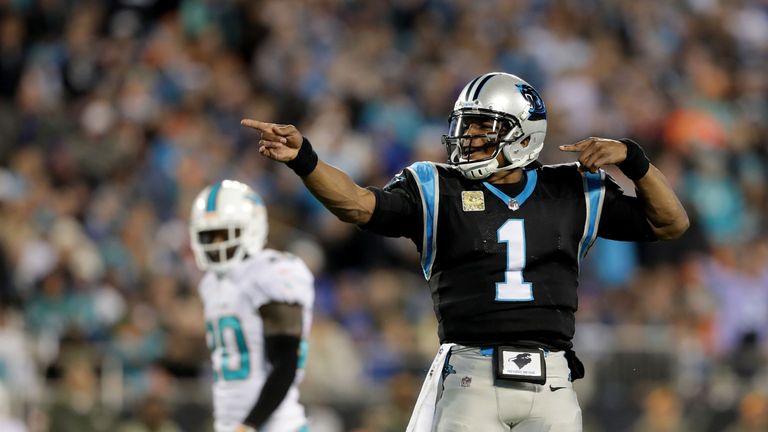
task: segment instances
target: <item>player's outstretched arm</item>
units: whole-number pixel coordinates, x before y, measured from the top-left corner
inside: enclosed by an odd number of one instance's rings
[[[305,139],[295,126],[261,122],[256,120],[243,119],[241,125],[260,131],[259,152],[263,155],[273,160],[285,163],[300,175],[305,185],[320,202],[342,221],[358,224],[364,224],[369,221],[374,210],[375,204],[375,197],[372,192],[358,185],[344,172],[318,159],[312,150],[309,141]]]
[[[300,304],[277,303],[269,303],[258,309],[263,321],[264,342],[266,358],[270,363],[272,368],[265,381],[256,403],[244,421],[244,425],[257,429],[263,425],[281,403],[294,381],[298,364],[298,355],[302,332],[302,308]]]
[[[689,219],[683,206],[668,183],[666,178],[661,171],[651,164],[646,175],[639,179],[634,181],[639,198],[643,201],[646,214],[653,227],[653,231],[660,240],[679,238],[689,227]]]
[[[562,145],[559,150],[571,152],[579,152],[580,169],[595,172],[602,166],[613,164],[617,165],[635,184],[637,190],[638,198],[642,201],[645,214],[651,225],[656,238],[663,240],[676,238],[682,235],[689,227],[689,221],[686,211],[678,198],[668,183],[663,173],[650,163],[640,147],[634,142],[627,140],[620,141],[604,138],[590,137],[572,145]]]

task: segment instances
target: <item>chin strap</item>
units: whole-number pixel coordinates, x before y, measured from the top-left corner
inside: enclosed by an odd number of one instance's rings
[[[492,159],[487,161],[483,161],[484,165],[479,167],[473,168],[469,168],[469,164],[461,166],[462,165],[457,166],[464,176],[465,177],[472,180],[481,180],[487,178],[498,170],[498,163],[496,159]]]
[[[493,174],[498,172],[509,171],[518,168],[525,168],[537,163],[536,167],[542,165],[534,159],[532,159],[521,165],[517,165],[511,164],[500,167],[498,167],[498,163],[492,168],[493,163],[483,167],[471,169],[465,169],[465,167],[459,168],[463,175],[467,178],[473,180],[482,180],[487,178]]]
[[[504,140],[498,144],[498,149],[491,159],[475,162],[479,164],[484,163],[488,164],[475,168],[469,168],[473,163],[467,163],[460,165],[455,165],[462,173],[467,178],[473,180],[482,180],[497,172],[512,170],[518,168],[524,168],[532,163],[536,162],[536,158],[539,152],[527,154],[525,159],[520,159],[515,162],[510,162],[504,153],[504,149],[508,146],[519,142],[519,140],[514,141]],[[504,159],[509,164],[499,167],[497,158],[499,154],[503,155]]]

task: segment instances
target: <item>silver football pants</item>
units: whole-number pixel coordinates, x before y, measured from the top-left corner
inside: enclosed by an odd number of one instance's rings
[[[495,379],[491,355],[482,355],[480,349],[455,345],[452,350],[443,373],[442,391],[437,403],[433,430],[439,432],[501,432],[505,431],[522,432],[582,432],[581,410],[570,377],[570,372],[563,351],[548,352],[545,359],[547,372],[545,385]]]

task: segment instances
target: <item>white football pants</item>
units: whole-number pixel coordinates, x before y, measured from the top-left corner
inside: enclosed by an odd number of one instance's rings
[[[451,349],[443,374],[442,391],[438,396],[432,430],[438,432],[502,432],[506,431],[521,432],[582,432],[581,410],[570,377],[570,372],[563,351],[548,352],[545,359],[547,372],[545,385],[494,379],[492,356],[480,354],[480,349],[455,345]]]

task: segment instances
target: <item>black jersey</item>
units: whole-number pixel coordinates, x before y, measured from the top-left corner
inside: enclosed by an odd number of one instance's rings
[[[494,345],[518,342],[535,342],[561,349],[570,349],[575,326],[579,264],[597,236],[621,240],[650,240],[654,237],[638,199],[625,195],[614,181],[601,170],[596,173],[580,173],[576,164],[541,166],[524,171],[523,181],[515,184],[493,185],[487,182],[468,180],[452,166],[418,161],[400,173],[384,189],[370,188],[376,195],[376,208],[370,221],[362,228],[388,236],[404,236],[413,240],[421,254],[422,269],[430,288],[439,325],[439,340],[467,345]]]

